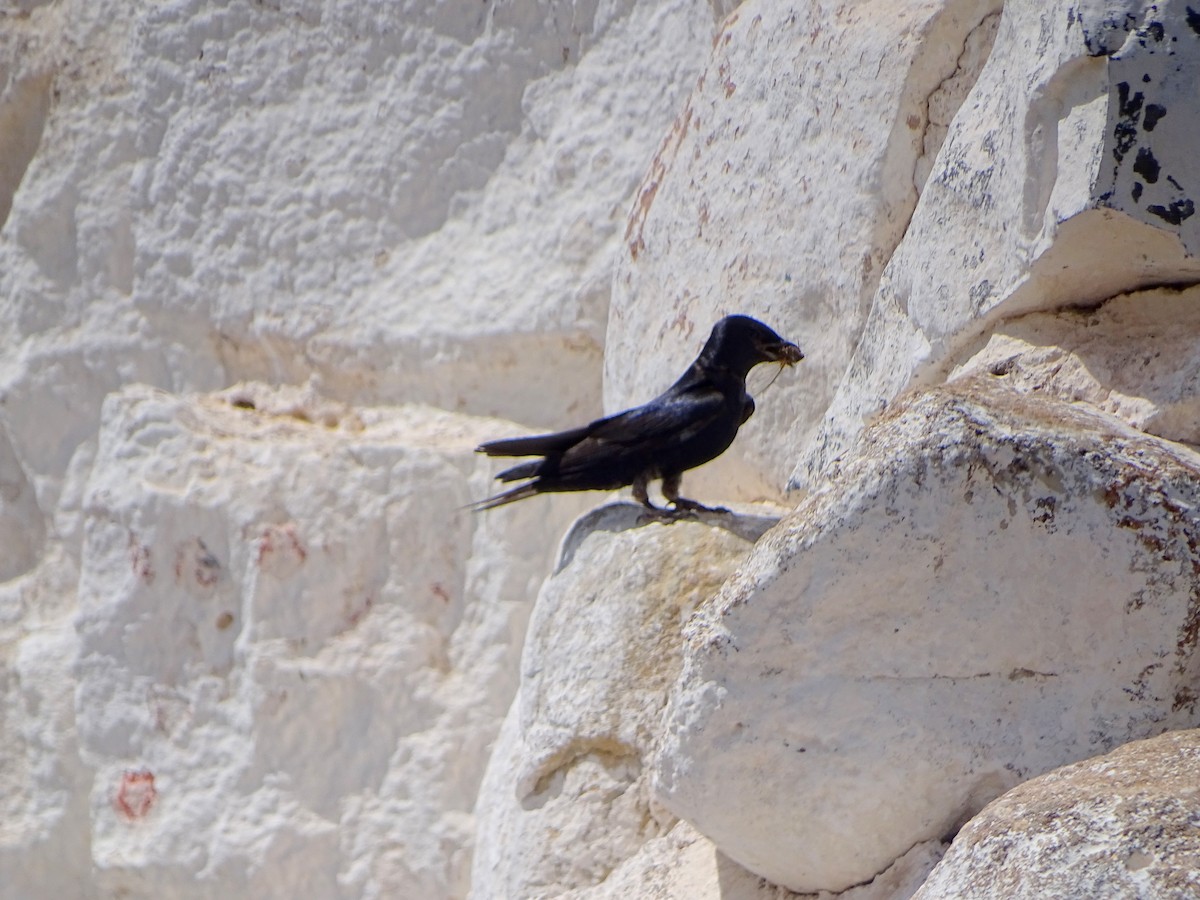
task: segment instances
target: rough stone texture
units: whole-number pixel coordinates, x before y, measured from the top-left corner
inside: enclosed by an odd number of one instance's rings
[[[990,804],[960,832],[946,857],[916,896],[920,900],[1069,900],[1082,897],[1192,898],[1200,895],[1200,844],[1196,811],[1200,808],[1200,732],[1180,731],[1126,745],[1104,756],[1071,765],[1024,783]]]
[[[975,342],[1003,319],[1034,311],[1094,304],[1135,288],[1200,281],[1200,260],[1191,254],[1200,243],[1200,218],[1151,211],[1164,203],[1180,205],[1200,181],[1194,146],[1199,139],[1194,92],[1200,58],[1200,36],[1189,24],[1186,3],[1065,5],[1011,0],[1006,5],[989,59],[949,131],[905,233],[882,278],[858,346],[819,429],[793,471],[793,485],[808,486],[848,447],[860,428],[908,386],[934,383],[972,354]],[[1135,159],[1152,145],[1163,172],[1161,182],[1135,199],[1132,182],[1148,182]],[[1151,102],[1172,113],[1157,113],[1145,116]],[[1163,41],[1147,39],[1162,28]],[[1128,23],[1113,31],[1110,21]]]
[[[1107,414],[1010,391],[998,376],[911,396],[878,423],[837,475],[759,543],[739,572],[688,626],[684,671],[670,701],[668,730],[654,764],[657,796],[742,865],[794,890],[840,890],[869,879],[918,842],[946,836],[995,796],[1026,778],[1136,738],[1199,721],[1200,660],[1197,656],[1200,455],[1130,429]]]
[[[611,275],[626,210],[644,166],[708,54],[714,9],[687,2],[525,0],[502,4],[316,0],[230,4],[20,0],[0,7],[0,726],[1,895],[16,896],[198,895],[452,897],[466,893],[474,797],[489,745],[515,690],[524,621],[563,526],[595,498],[555,498],[472,521],[456,508],[489,492],[485,468],[463,441],[584,419],[600,411],[600,361]],[[296,399],[252,389],[273,425],[244,438],[255,413],[192,397],[252,380],[308,386]],[[403,403],[524,418],[524,423],[468,422]],[[120,393],[135,382],[166,389],[170,396]]]
[[[599,885],[567,892],[561,897],[576,900],[620,900],[634,896],[642,900],[792,900],[799,896],[783,888],[769,884],[720,854],[710,842],[685,823],[679,822],[666,834],[649,840]]]
[[[46,509],[75,448],[96,431],[101,399],[119,386],[136,380],[174,391],[218,389],[243,379],[302,383],[317,375],[324,395],[356,403],[422,402],[539,425],[562,425],[600,411],[600,358],[611,275],[625,210],[642,168],[702,64],[713,26],[709,9],[683,1],[605,4],[542,0],[512,4],[347,2],[129,4],[110,0],[66,0],[4,17],[0,35],[0,209],[11,209],[0,235],[0,390],[17,454],[46,484],[38,489]]]
[[[677,377],[717,317],[730,312],[757,314],[809,354],[798,374],[780,377],[731,452],[696,476],[696,483],[718,485],[732,498],[776,497],[795,463],[794,445],[821,418],[853,352],[882,271],[902,237],[941,137],[987,57],[1001,4],[996,0],[908,0],[902,4],[828,0],[798,6],[746,0],[724,21],[713,54],[646,173],[625,234],[625,252],[616,275],[605,355],[605,407],[611,412],[643,401]]]
[[[420,407],[356,410],[297,391],[243,385],[215,397],[186,399],[142,387],[125,389],[106,400],[99,448],[82,495],[79,609],[73,623],[21,641],[9,688],[24,716],[9,724],[26,739],[3,752],[28,779],[30,815],[42,832],[9,833],[1,858],[31,869],[29,897],[44,889],[38,874],[52,868],[101,895],[209,896],[219,891],[258,896],[464,896],[468,885],[473,806],[489,748],[516,688],[516,666],[533,591],[551,557],[541,535],[565,524],[582,503],[512,510],[482,519],[461,508],[485,487],[487,466],[471,448],[504,424]],[[6,887],[25,883],[6,872]]]
[[[8,438],[7,432],[0,422],[0,547],[4,548],[0,556],[0,582],[6,582],[34,568],[43,550],[45,539],[45,528],[31,483]]]
[[[1195,199],[1200,198],[1200,160],[1189,149],[1200,131],[1195,120],[1195,87],[1200,78],[1200,29],[1194,9],[1186,2],[1112,4],[1101,0],[1088,0],[1076,13],[1089,54],[1108,57],[1107,125],[1092,191],[1100,204],[1176,235],[1189,256],[1200,254],[1200,220],[1195,219]]]
[[[759,878],[725,856],[709,841],[684,822],[678,822],[667,835],[648,841],[626,862],[595,888],[572,891],[562,896],[582,900],[622,900],[633,897],[643,900],[834,900],[908,900],[940,859],[945,848],[939,840],[918,845],[870,883],[836,894],[826,892],[798,894]]]
[[[565,540],[559,569],[539,593],[521,664],[521,686],[491,760],[478,805],[479,836],[472,881],[474,898],[557,897],[571,890],[598,885],[649,840],[667,833],[676,820],[650,798],[644,764],[656,741],[667,693],[680,671],[681,626],[695,606],[715,592],[773,519],[707,515],[703,521],[645,522],[638,506],[622,504],[599,509],[578,522]]]
[[[1200,446],[1200,359],[1197,355],[1200,326],[1200,290],[1159,290],[1118,296],[1098,308],[1029,315],[1001,324],[991,335],[986,346],[952,374],[952,379],[987,372],[1004,374],[1008,387],[1070,401],[1083,401],[1107,411],[1136,428],[1168,439]]]
[[[0,9],[0,790],[0,894],[17,898],[217,895],[461,898],[473,864],[477,893],[561,889],[576,895],[783,896],[722,854],[780,873],[815,853],[860,900],[907,897],[960,821],[1017,779],[1192,717],[1191,521],[1175,521],[1196,482],[1192,456],[1127,428],[1196,443],[1194,291],[1197,265],[1197,30],[1187,2],[979,0],[821,0],[800,6],[636,0],[152,2],[17,0]],[[699,809],[700,838],[651,799],[645,768],[660,740],[657,712],[679,666],[671,627],[634,614],[678,576],[701,603],[746,546],[700,522],[635,529],[661,556],[647,562],[622,528],[573,533],[556,580],[604,588],[586,610],[547,587],[533,666],[476,797],[491,742],[516,689],[523,628],[562,526],[595,497],[550,497],[471,519],[456,508],[490,489],[473,440],[581,421],[607,407],[640,402],[675,379],[718,314],[758,313],[810,353],[763,394],[770,371],[754,374],[760,410],[726,459],[689,480],[688,493],[709,500],[778,496],[788,474],[820,492],[764,547],[724,600],[762,590],[724,619],[742,638],[740,658],[693,646],[661,775],[670,802]],[[886,423],[863,458],[836,474],[851,439],[904,389],[951,375],[995,378],[1024,399],[962,385]],[[689,691],[710,670],[741,703],[738,720]],[[1040,395],[1090,402],[1125,422],[1040,400]],[[870,485],[891,485],[904,502],[870,505]],[[797,627],[791,605],[805,572],[804,621]],[[501,412],[522,425],[457,417]],[[937,468],[977,453],[986,466]],[[476,803],[482,852],[470,861]],[[662,565],[651,593],[634,582]]]

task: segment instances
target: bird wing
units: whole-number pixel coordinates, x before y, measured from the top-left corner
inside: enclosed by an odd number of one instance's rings
[[[628,473],[627,467],[631,465],[639,469],[654,463],[656,455],[663,451],[685,444],[726,413],[725,401],[721,393],[712,387],[681,392],[670,391],[641,407],[592,423],[588,436],[567,450],[554,464],[554,472],[557,477],[568,479],[576,475],[591,474],[609,467]]]
[[[697,387],[684,391],[670,391],[642,406],[594,423],[588,437],[619,445],[633,445],[650,448],[665,443],[683,442],[694,436],[722,415],[725,410],[725,397],[713,387]]]
[[[491,456],[515,457],[524,456],[555,456],[564,454],[582,444],[594,450],[593,440],[609,445],[650,449],[667,441],[684,441],[713,421],[722,413],[724,402],[722,394],[710,385],[695,384],[682,389],[677,385],[645,405],[567,431],[492,441],[480,445],[477,450]]]

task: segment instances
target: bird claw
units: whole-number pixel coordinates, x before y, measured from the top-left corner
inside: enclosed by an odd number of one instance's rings
[[[643,514],[639,519],[639,523],[647,523],[652,522],[669,523],[686,520],[698,520],[702,514],[729,514],[730,510],[723,507],[709,507],[694,501],[682,498],[671,501],[672,508],[658,507],[648,503],[642,504],[645,508]]]
[[[638,526],[652,523],[674,522],[677,517],[673,511],[646,504],[637,519]]]
[[[697,518],[695,510],[688,509],[660,507],[647,502],[643,504],[644,509],[638,519],[638,524],[645,524],[653,522],[669,524],[680,520]]]
[[[724,514],[730,514],[730,509],[723,507],[708,507],[698,502],[684,498],[678,498],[672,501],[673,506],[676,513],[682,512]]]

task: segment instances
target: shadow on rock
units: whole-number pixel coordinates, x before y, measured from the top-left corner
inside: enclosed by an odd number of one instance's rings
[[[667,510],[652,511],[639,504],[627,502],[616,502],[595,509],[579,517],[563,539],[554,573],[559,573],[570,565],[578,548],[589,535],[598,531],[615,533],[651,525],[670,525],[681,522],[696,523],[723,529],[749,542],[755,542],[769,529],[779,522],[783,515],[756,515],[727,510],[683,511],[678,512]]]

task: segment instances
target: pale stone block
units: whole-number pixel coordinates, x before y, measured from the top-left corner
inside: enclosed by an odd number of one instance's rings
[[[910,395],[872,428],[829,483],[762,540],[713,603],[703,605],[688,626],[683,673],[674,692],[654,769],[657,797],[739,863],[775,882],[800,891],[839,890],[870,880],[919,842],[945,838],[992,799],[1023,780],[1136,738],[1199,721],[1200,673],[1195,547],[1200,543],[1200,456],[1183,447],[1136,432],[1108,414],[1008,390],[998,376]]]
[[[990,804],[961,830],[946,856],[914,898],[918,900],[1064,900],[1086,897],[1191,897],[1200,895],[1200,844],[1197,840],[1196,808],[1200,803],[1200,734],[1193,730],[1173,732],[1122,746],[1106,755],[1066,766],[1018,786]]]

